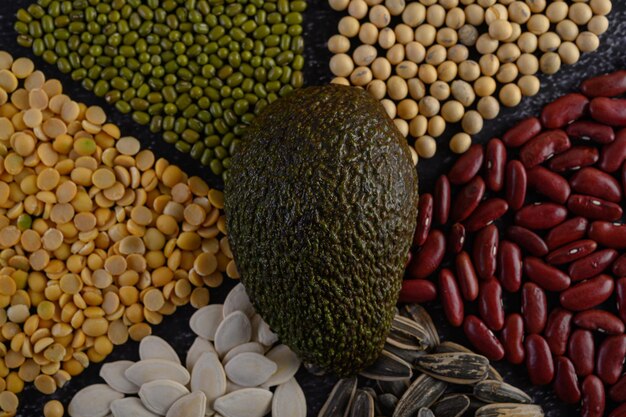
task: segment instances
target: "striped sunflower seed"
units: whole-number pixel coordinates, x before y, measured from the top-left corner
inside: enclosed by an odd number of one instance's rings
[[[432,342],[431,347],[435,347],[440,344],[440,340],[438,332],[436,327],[433,322],[431,317],[426,310],[422,306],[415,304],[404,306],[402,310],[402,315],[418,323],[426,329],[430,337],[429,338]]]
[[[423,407],[418,410],[417,417],[435,417],[435,415],[431,409]]]
[[[393,345],[386,343],[383,349],[404,360],[406,362],[413,365],[415,359],[428,353],[422,350],[417,350],[403,349]]]
[[[394,412],[393,417],[412,417],[421,407],[429,407],[437,401],[445,391],[448,385],[446,382],[433,378],[427,374],[422,374],[415,380],[400,399]]]
[[[391,329],[387,341],[388,343],[403,349],[414,350],[429,350],[434,344],[434,343],[427,327],[422,324],[399,315],[396,315],[393,320]]]
[[[468,396],[461,394],[451,394],[443,397],[432,406],[431,409],[436,417],[460,417],[466,412],[470,405],[470,399]]]
[[[414,365],[417,369],[438,379],[455,384],[473,384],[483,379],[488,371],[489,363],[487,358],[478,354],[459,352],[452,352],[450,353],[441,353],[426,355],[417,359]]]
[[[473,393],[479,399],[488,403],[519,403],[528,404],[532,403],[532,398],[521,390],[511,385],[501,381],[495,380],[484,380],[475,385]]]
[[[389,393],[393,394],[397,397],[401,397],[410,385],[411,380],[407,380],[395,381],[383,381],[381,380],[377,381],[378,389],[383,393]]]
[[[318,417],[336,417],[345,416],[350,409],[356,390],[358,381],[356,377],[342,379],[337,382],[323,407],[319,412]]]
[[[351,409],[350,417],[374,417],[375,413],[374,402],[374,398],[367,391],[363,390],[358,390],[355,395],[353,403]]]
[[[374,364],[362,371],[361,375],[367,378],[375,380],[384,380],[389,381],[410,379],[412,376],[412,372],[411,365],[389,352],[383,350],[381,354]]]
[[[499,404],[490,404],[482,407],[475,412],[475,417],[543,417],[544,415],[542,408],[538,405],[501,403]]]

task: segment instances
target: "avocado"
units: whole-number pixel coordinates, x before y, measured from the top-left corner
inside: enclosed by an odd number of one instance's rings
[[[418,195],[418,180],[408,144],[380,104],[364,90],[346,86],[329,85],[298,90],[268,106],[247,129],[240,148],[232,160],[232,166],[225,184],[225,206],[230,244],[244,285],[255,308],[284,342],[305,361],[340,376],[350,376],[374,362],[383,348],[394,314],[404,269],[416,224]]]

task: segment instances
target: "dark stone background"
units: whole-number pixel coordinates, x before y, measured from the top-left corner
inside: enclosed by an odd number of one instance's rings
[[[614,0],[614,11],[609,16],[611,23],[609,31],[602,36],[600,50],[595,53],[584,55],[579,63],[566,67],[555,75],[541,77],[543,90],[536,97],[525,99],[520,106],[514,109],[505,109],[497,120],[485,123],[485,128],[474,140],[482,142],[500,135],[522,117],[538,113],[543,105],[565,93],[576,89],[583,78],[626,67],[626,1]],[[119,125],[125,134],[137,136],[146,147],[152,148],[157,155],[181,166],[190,174],[199,175],[215,186],[221,187],[221,181],[211,175],[210,171],[186,155],[179,152],[143,127],[137,125],[100,99],[83,90],[79,84],[33,55],[31,51],[17,45],[12,27],[17,9],[28,6],[33,0],[0,0],[0,49],[8,51],[17,56],[27,56],[33,58],[38,68],[48,76],[60,79],[73,99],[102,106],[113,121]],[[327,66],[330,55],[325,46],[327,38],[336,33],[336,24],[342,14],[332,11],[325,0],[309,0],[309,8],[305,15],[306,59],[305,75],[307,84],[312,85],[329,82],[330,76]],[[42,395],[29,385],[22,395],[18,416],[41,416],[44,403],[53,398],[67,404],[74,393],[83,387],[100,381],[98,374],[100,365],[94,363],[81,375],[73,379],[69,385],[50,397]],[[575,408],[565,406],[554,397],[549,387],[531,388],[524,367],[514,367],[500,362],[496,367],[504,374],[508,381],[521,387],[534,395],[535,400],[542,405],[549,417],[578,415]],[[167,339],[183,358],[194,337],[187,324],[193,309],[186,306],[154,329],[154,333]],[[435,179],[455,160],[447,149],[447,140],[454,132],[449,129],[444,136],[439,139],[441,152],[433,159],[420,162],[419,167],[421,191],[430,191]],[[309,407],[309,416],[316,416],[334,381],[332,377],[314,377],[302,371],[297,375],[307,396]],[[440,308],[431,304],[428,308],[439,326],[442,336],[462,343],[467,343],[461,331],[452,328],[445,323]],[[131,342],[117,348],[107,360],[138,359],[136,343]],[[212,302],[221,302],[227,291],[236,283],[228,280],[223,286],[211,293]],[[505,304],[519,301],[506,299]]]

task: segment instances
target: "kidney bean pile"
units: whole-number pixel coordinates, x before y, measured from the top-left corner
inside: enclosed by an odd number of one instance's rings
[[[626,374],[622,375],[626,346],[626,225],[621,223],[626,185],[626,99],[616,97],[626,94],[626,70],[583,81],[580,93],[568,94],[545,106],[540,116],[525,119],[505,133],[501,139],[493,138],[485,145],[475,144],[457,160],[447,174],[438,179],[433,193],[421,195],[414,247],[401,292],[401,302],[427,302],[439,299],[448,320],[453,326],[461,326],[474,347],[491,360],[505,359],[513,364],[525,364],[531,381],[535,385],[552,384],[558,397],[566,403],[576,404],[582,401],[581,416],[602,417],[608,398],[621,406],[610,411],[610,417],[626,417]],[[519,313],[503,306],[503,293],[521,294]]]

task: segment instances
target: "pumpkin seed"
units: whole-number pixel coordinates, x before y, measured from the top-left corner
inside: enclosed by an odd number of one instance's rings
[[[204,417],[206,412],[206,397],[203,392],[194,392],[178,399],[169,409],[165,417]]]
[[[147,359],[135,363],[125,370],[125,375],[128,380],[141,387],[145,383],[160,379],[166,377],[170,380],[185,385],[190,381],[190,373],[182,366],[167,360],[159,359]]]
[[[108,385],[116,391],[126,394],[135,394],[139,392],[139,387],[127,379],[125,375],[125,370],[135,363],[131,361],[118,361],[116,362],[106,363],[101,368],[99,375]]]
[[[418,409],[417,417],[435,417],[434,413],[428,408],[423,408],[425,407]]]
[[[246,316],[251,317],[255,314],[255,310],[246,292],[245,288],[243,284],[239,283],[229,292],[224,302],[223,309],[223,316],[226,317],[233,312],[238,311],[243,312]]]
[[[501,381],[495,380],[484,380],[475,385],[473,393],[479,399],[488,403],[521,403],[528,404],[532,403],[532,398],[521,390],[511,385]]]
[[[257,353],[249,352],[245,352],[237,355],[230,360],[224,367],[228,379],[241,386],[248,387],[256,387],[266,382],[277,370],[277,365],[272,361],[264,356]]]
[[[460,417],[466,412],[470,404],[470,399],[467,395],[459,394],[445,395],[430,408],[436,417]]]
[[[257,388],[246,388],[224,395],[216,400],[213,409],[225,417],[262,417],[270,412],[273,394],[268,390]]]
[[[68,414],[73,417],[104,417],[109,414],[111,402],[124,398],[124,394],[117,392],[105,384],[96,384],[84,388],[74,395],[68,407]]]
[[[374,399],[367,391],[363,390],[357,390],[354,399],[351,409],[350,417],[374,417],[375,410],[374,405]]]
[[[211,304],[198,309],[191,317],[189,323],[191,329],[195,334],[204,339],[211,341],[215,340],[215,334],[217,329],[223,320],[224,319],[223,306],[218,304]]]
[[[455,384],[473,384],[483,379],[488,371],[489,362],[487,358],[478,354],[459,352],[452,352],[450,353],[441,353],[425,355],[417,359],[414,364],[416,368],[438,379]]]
[[[300,386],[293,377],[286,382],[278,386],[275,391],[272,401],[272,417],[306,417],[307,411],[306,399]]]
[[[186,368],[191,372],[194,366],[202,354],[208,352],[216,353],[212,343],[202,338],[197,337],[194,341],[187,354],[186,361]]]
[[[226,316],[222,322],[218,327],[215,334],[214,346],[220,357],[236,346],[249,342],[251,337],[251,324],[247,316],[242,311],[235,311]]]
[[[196,363],[192,371],[190,387],[192,392],[200,391],[204,393],[206,397],[206,413],[210,415],[212,402],[226,393],[226,376],[223,368],[215,352],[204,352]]]
[[[318,417],[345,417],[349,411],[356,391],[357,383],[357,377],[353,377],[339,380],[334,387],[325,403],[318,414]]]
[[[147,409],[145,407],[140,399],[136,397],[128,397],[113,401],[110,406],[113,417],[127,417],[131,416],[136,417],[158,417],[158,415]]]
[[[277,366],[277,370],[264,385],[270,387],[284,384],[294,377],[300,367],[301,362],[297,355],[287,346],[282,344],[276,346],[267,353],[266,357],[274,362]]]
[[[412,378],[412,372],[411,365],[389,352],[383,350],[376,362],[361,372],[360,374],[365,377],[376,380],[404,380]]]
[[[492,404],[486,405],[477,410],[475,416],[478,417],[543,417],[544,415],[542,408],[538,405],[522,404],[513,404],[502,403],[498,404]]]
[[[232,349],[226,354],[222,360],[222,364],[225,365],[234,357],[241,353],[251,352],[253,353],[264,354],[265,349],[260,343],[256,342],[249,342],[241,345],[237,346]]]
[[[421,407],[428,407],[435,403],[440,396],[444,393],[448,385],[446,382],[436,379],[426,374],[422,374],[415,380],[400,399],[392,417],[409,417],[416,413]]]
[[[253,339],[258,342],[265,346],[271,346],[278,341],[278,336],[273,332],[268,324],[258,315],[253,318],[260,320],[253,326],[256,330],[253,334]]]
[[[141,387],[139,393],[139,397],[146,408],[151,411],[159,415],[165,415],[171,406],[179,399],[189,393],[188,389],[180,383],[165,379],[161,379],[145,383]]]
[[[171,361],[180,365],[180,359],[174,349],[163,339],[157,336],[150,335],[141,340],[139,347],[139,355],[141,360],[150,359],[162,359]]]

